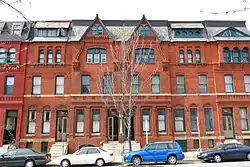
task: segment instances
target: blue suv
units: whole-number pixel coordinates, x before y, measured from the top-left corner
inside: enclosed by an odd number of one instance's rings
[[[136,151],[125,153],[123,159],[124,157],[124,162],[128,163],[132,163],[135,165],[140,165],[142,161],[143,162],[166,162],[170,164],[176,164],[177,162],[177,160],[183,160],[185,157],[180,146],[177,142],[153,142],[148,144],[142,149],[137,151]]]

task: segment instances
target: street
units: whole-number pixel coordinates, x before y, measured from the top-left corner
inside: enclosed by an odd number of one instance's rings
[[[201,163],[198,161],[185,161],[181,162],[176,165],[172,165],[161,163],[157,164],[153,163],[149,163],[140,165],[140,166],[145,167],[172,167],[176,166],[181,167],[250,167],[250,162],[248,161],[243,161],[231,162],[213,163]],[[133,165],[131,164],[109,164],[104,166],[121,167],[133,167]],[[94,165],[82,165],[81,166],[91,167]],[[53,167],[55,166],[51,166],[49,167]]]

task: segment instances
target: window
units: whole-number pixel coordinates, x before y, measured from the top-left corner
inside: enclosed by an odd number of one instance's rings
[[[135,58],[136,64],[153,64],[155,63],[154,50],[155,49],[149,48],[139,48],[141,49],[136,49],[135,52]]]
[[[38,63],[39,63],[43,64],[44,62],[44,50],[39,50],[39,54]]]
[[[249,57],[248,48],[243,48],[245,49],[241,50],[241,58],[242,58],[241,62],[249,62]]]
[[[180,63],[184,64],[182,63],[185,63],[185,58],[184,51],[182,50],[179,51]]]
[[[188,50],[188,63],[193,63],[193,58],[192,51],[190,50]]]
[[[206,131],[213,131],[213,125],[212,112],[212,108],[204,108],[205,122]]]
[[[224,54],[224,62],[231,62],[230,51],[228,48],[224,48],[224,52],[223,50]]]
[[[167,143],[167,148],[170,149],[176,149],[178,146],[174,143]]]
[[[92,26],[92,35],[103,35],[103,29],[102,25],[96,24]]]
[[[5,49],[4,48],[0,48],[0,64],[8,63],[6,62],[7,58],[7,53]]]
[[[157,144],[151,144],[146,148],[151,151],[153,150],[156,150],[157,148]]]
[[[14,48],[10,48],[9,51],[7,58],[7,63],[15,63],[16,55],[16,49]]]
[[[249,93],[250,91],[250,75],[244,75],[245,91],[245,92]]]
[[[200,29],[176,29],[175,32],[174,36],[176,37],[174,38],[198,38],[202,37],[202,33]]]
[[[88,150],[88,154],[99,154],[101,152],[97,149],[95,148],[91,148],[89,149]]]
[[[95,133],[100,133],[100,109],[93,109],[92,112],[92,132]]]
[[[196,50],[196,63],[201,63],[201,59],[200,50]]]
[[[28,129],[27,133],[30,134],[34,134],[35,132],[35,128],[36,124],[35,120],[36,122],[36,112],[34,111],[29,111],[28,114]]]
[[[214,148],[214,140],[212,139],[208,139],[208,148]]]
[[[175,132],[184,132],[185,130],[185,128],[184,123],[185,125],[184,118],[184,109],[174,109],[174,124]]]
[[[150,132],[150,109],[142,109],[143,124],[143,132],[147,132],[146,131]]]
[[[56,76],[56,89],[55,94],[64,94],[64,76]]]
[[[177,91],[176,92],[181,94],[182,93],[186,93],[185,86],[185,79],[183,75],[177,75],[176,78],[177,87]]]
[[[84,131],[84,110],[82,109],[77,109],[76,112],[76,133],[83,133]]]
[[[90,76],[88,75],[83,75],[82,78],[81,93],[84,94],[90,94]]]
[[[162,150],[169,149],[167,147],[167,143],[160,143],[158,144],[157,145],[157,150]]]
[[[198,149],[199,147],[199,140],[193,140],[193,147],[194,149]]]
[[[38,34],[36,34],[40,37],[56,37],[60,35],[60,29],[56,28],[52,28],[54,29],[38,29]]]
[[[94,49],[88,49],[87,52],[87,63],[90,64],[106,64],[106,49],[101,49],[98,48]]]
[[[199,75],[199,85],[200,93],[208,93],[208,90],[207,77],[206,75]]]
[[[151,34],[150,33],[150,29],[148,25],[140,25],[139,28],[139,35],[142,36],[150,36]]]
[[[48,152],[48,142],[41,142],[41,152],[46,153]]]
[[[61,63],[61,50],[59,49],[57,50],[56,51],[56,58],[55,63]]]
[[[111,94],[112,92],[112,75],[104,75],[103,82],[103,93],[106,94]]]
[[[240,62],[240,52],[238,48],[234,48],[232,52],[232,58],[233,62]]]
[[[45,108],[43,112],[43,126],[42,133],[45,134],[49,134],[50,132],[50,125],[51,113],[50,115],[51,111],[50,113],[50,108]]]
[[[48,50],[48,52],[47,63],[52,64],[53,62],[53,51],[52,50]]]
[[[32,83],[33,81],[32,86],[32,94],[35,95],[40,95],[41,93],[41,76],[33,76]]]
[[[158,116],[158,132],[166,132],[166,114],[165,109],[159,109],[157,110]]]
[[[230,93],[234,92],[233,83],[233,79],[232,75],[224,75],[225,83],[225,87],[226,93]]]
[[[33,143],[31,142],[27,142],[26,144],[26,148],[32,148]]]
[[[248,121],[248,117],[247,108],[240,108],[240,112],[241,126],[241,130],[244,131],[248,131],[249,129]]]
[[[197,115],[197,108],[190,108],[190,112],[191,122],[191,131],[194,132],[198,132],[198,128]]]
[[[12,34],[19,35],[20,35],[21,31],[21,26],[22,25],[18,24],[13,23],[12,28]]]
[[[5,93],[3,94],[8,95],[12,95],[14,91],[14,76],[6,76],[5,81]]]
[[[134,94],[138,94],[140,91],[140,80],[139,75],[135,74],[134,76],[133,74],[132,83],[132,93]]]
[[[152,93],[157,94],[161,93],[160,92],[160,75],[154,74],[156,75],[152,75]]]

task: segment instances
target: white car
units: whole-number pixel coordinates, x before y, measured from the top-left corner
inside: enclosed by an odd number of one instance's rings
[[[50,163],[51,164],[55,165],[59,165],[62,167],[68,167],[72,165],[77,165],[94,164],[98,166],[102,166],[106,163],[108,163],[113,162],[115,158],[113,154],[114,153],[108,152],[106,151],[101,148],[97,147],[84,147],[72,154],[65,155],[57,158]]]

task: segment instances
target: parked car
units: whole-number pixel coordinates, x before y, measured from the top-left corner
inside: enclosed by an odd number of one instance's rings
[[[212,149],[210,150],[204,151],[197,155],[197,158],[201,160],[202,161],[208,162],[209,161],[214,161],[218,163],[222,161],[231,160],[236,160],[245,159],[250,160],[250,147],[247,146],[242,144],[236,143],[230,143],[226,144],[220,144]]]
[[[172,164],[176,164],[178,160],[183,160],[185,156],[184,155],[180,146],[177,142],[155,142],[147,144],[142,150],[136,151],[125,153],[123,158],[125,163],[132,163],[135,165],[139,165],[143,162],[166,162]]]
[[[18,166],[33,167],[37,165],[43,165],[49,162],[50,160],[46,154],[36,151],[32,149],[25,148],[22,148],[18,149],[10,150],[5,153],[1,154],[0,159],[0,166],[9,166],[13,167],[14,166]]]
[[[81,165],[94,164],[98,166],[102,166],[107,163],[113,162],[115,158],[113,154],[114,153],[108,152],[106,151],[101,148],[97,147],[82,147],[82,148],[75,152],[75,153],[62,156],[57,158],[50,163],[52,165],[59,165],[62,167],[68,167],[72,165]]]

